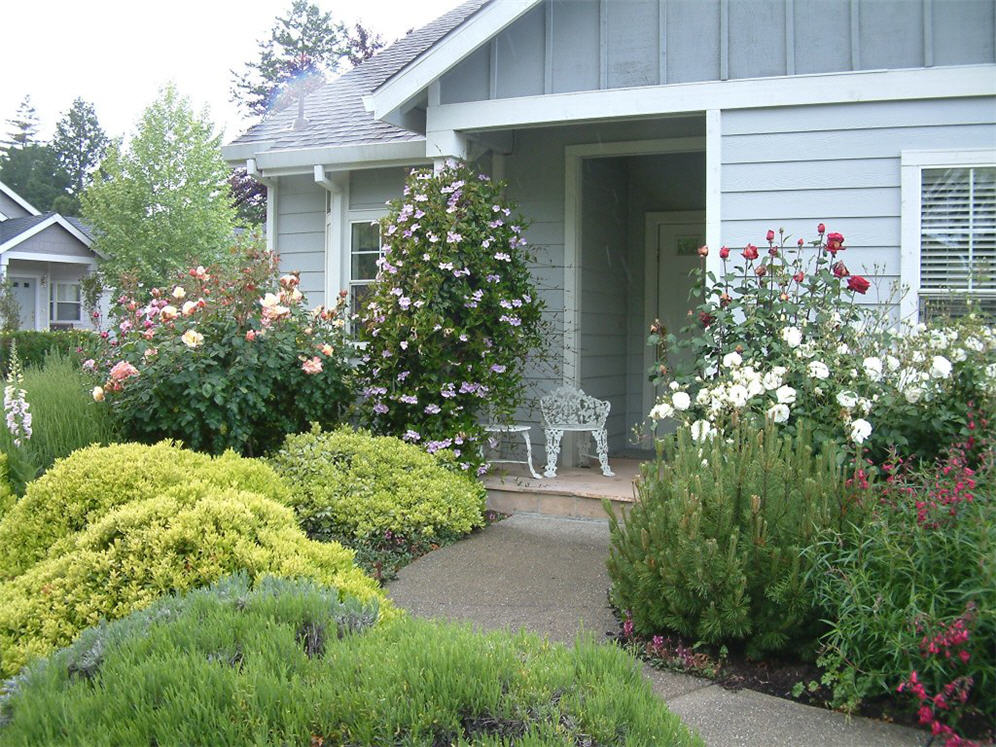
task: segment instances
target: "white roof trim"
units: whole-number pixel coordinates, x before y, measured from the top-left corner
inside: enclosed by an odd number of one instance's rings
[[[495,0],[483,7],[378,88],[363,101],[376,119],[383,119],[421,91],[468,55],[538,4],[542,0]]]
[[[99,256],[103,256],[92,248],[93,240],[59,214],[54,214],[21,233],[11,238],[6,242],[0,245],[0,254],[4,253],[28,239],[53,225],[61,226],[89,249]],[[39,261],[44,261],[44,253],[38,253]]]
[[[414,163],[426,160],[425,139],[420,138],[411,140],[282,150],[262,152],[255,155],[256,167],[266,176],[280,175],[275,172],[287,169],[302,169],[310,173],[316,164],[335,170],[343,170],[349,168],[372,168],[385,165],[392,165],[396,162]]]
[[[25,200],[12,189],[0,181],[0,190],[13,200],[13,201],[26,210],[32,215],[37,216],[42,213]]]

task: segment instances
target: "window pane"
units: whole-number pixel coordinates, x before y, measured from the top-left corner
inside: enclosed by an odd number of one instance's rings
[[[355,253],[352,255],[351,272],[350,279],[357,280],[368,280],[372,279],[376,276],[377,270],[376,263],[380,253]]]
[[[354,252],[369,251],[379,252],[380,248],[379,229],[379,225],[365,222],[352,224],[352,234],[351,249]]]
[[[80,302],[80,288],[79,284],[59,283],[56,286],[56,300],[60,302],[67,302],[77,304]]]
[[[360,313],[370,294],[371,289],[371,285],[366,283],[359,284],[355,283],[350,285],[349,314],[355,314]]]
[[[60,302],[56,304],[56,321],[79,321],[80,317],[80,304],[74,303],[66,303]]]

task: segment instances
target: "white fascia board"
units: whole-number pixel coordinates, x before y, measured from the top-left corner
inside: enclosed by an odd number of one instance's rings
[[[901,166],[936,167],[958,167],[969,165],[989,166],[996,165],[996,148],[990,149],[971,149],[905,150],[901,152]]]
[[[75,264],[80,264],[90,266],[96,266],[97,263],[95,258],[80,257],[73,255],[52,254],[46,253],[18,251],[9,251],[4,254],[5,259],[10,260]]]
[[[542,1],[540,0],[496,0],[482,8],[402,70],[383,84],[365,99],[365,104],[377,119],[382,119],[427,87],[464,58]]]
[[[78,229],[59,214],[55,214],[23,232],[11,238],[6,242],[0,245],[0,254],[4,254],[9,250],[22,243],[29,238],[54,225],[59,225],[92,251],[92,239]],[[30,255],[35,258],[42,257],[41,261],[45,261],[43,257],[54,256],[41,253]]]
[[[12,189],[0,181],[0,190],[21,207],[29,212],[32,216],[37,216],[42,213],[25,200]]]
[[[880,71],[865,71],[702,82],[541,95],[441,105],[427,110],[427,129],[435,131],[452,130],[468,131],[519,127],[696,112],[852,102],[991,96],[996,95],[996,64]]]
[[[412,140],[379,143],[347,145],[318,148],[294,149],[259,153],[256,157],[257,168],[268,176],[278,175],[278,170],[288,173],[312,173],[316,164],[335,170],[357,166],[361,168],[368,168],[400,162],[409,163],[426,160],[425,141],[420,138]]]
[[[255,157],[260,153],[265,152],[274,146],[275,141],[258,141],[260,142],[240,143],[232,143],[221,147],[222,156],[225,161],[231,165],[242,165],[249,159]]]

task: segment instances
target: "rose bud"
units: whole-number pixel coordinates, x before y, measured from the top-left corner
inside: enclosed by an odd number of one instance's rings
[[[720,295],[720,304],[722,308],[726,308],[732,301],[732,297],[725,292]]]
[[[698,315],[698,319],[703,325],[703,326],[707,327],[715,321],[715,317],[705,311],[701,311]]]
[[[800,283],[803,281],[805,276],[804,274],[801,270],[799,271],[793,275],[793,279],[798,283]]]
[[[790,297],[785,293],[784,292],[780,294],[780,300],[783,301],[787,301]]]
[[[778,254],[778,248],[773,246],[771,246],[768,251],[768,254],[772,257],[776,257]]]
[[[817,230],[820,235],[823,235],[825,232],[825,226],[823,223],[819,223],[817,227]]]
[[[700,257],[707,257],[709,253],[708,245],[704,245],[698,248],[697,252]]]
[[[738,344],[735,348],[735,352],[742,355],[744,351],[744,349],[742,345]]]
[[[834,276],[838,278],[843,278],[849,276],[849,271],[846,266],[842,261],[839,261],[834,264],[832,268]]]
[[[763,264],[759,264],[755,269],[755,274],[759,277],[764,277],[767,273],[767,266]]]
[[[730,252],[728,247],[722,246],[720,250],[719,249],[719,254],[720,258],[726,260],[729,256]]]
[[[742,253],[746,260],[753,260],[758,258],[758,251],[757,247],[749,243],[744,249]]]
[[[804,240],[801,238],[799,238],[797,242],[798,247],[800,247],[800,248],[804,246]]]
[[[775,236],[775,232],[773,230],[769,229],[766,234],[766,239],[769,243],[773,241]]]

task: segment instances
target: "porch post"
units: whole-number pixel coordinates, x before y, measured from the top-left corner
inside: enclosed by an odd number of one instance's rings
[[[706,243],[710,250],[706,263],[706,269],[718,278],[722,270],[722,265],[719,253],[722,241],[721,187],[722,151],[721,109],[706,110]]]

